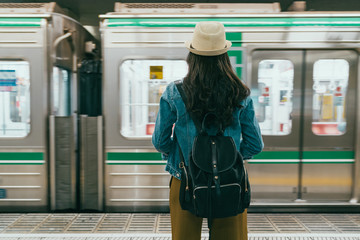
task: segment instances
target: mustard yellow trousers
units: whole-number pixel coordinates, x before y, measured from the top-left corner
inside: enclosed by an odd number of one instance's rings
[[[197,217],[188,211],[182,209],[180,205],[179,198],[179,194],[181,181],[173,177],[171,182],[170,189],[170,198],[169,200],[171,220],[172,236],[172,240],[200,240],[201,238],[202,218]],[[247,231],[247,213],[246,211],[243,213],[233,217],[213,219],[211,235],[211,240],[248,240]]]

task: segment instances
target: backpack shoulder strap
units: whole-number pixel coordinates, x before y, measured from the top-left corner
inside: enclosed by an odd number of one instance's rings
[[[180,94],[183,101],[184,101],[186,107],[187,98],[182,86],[183,84],[181,80],[177,80],[176,82],[175,80],[175,84]],[[198,119],[194,114],[193,112],[189,111],[188,112],[189,114],[194,123],[196,128],[199,134],[201,131],[202,127],[201,123]]]

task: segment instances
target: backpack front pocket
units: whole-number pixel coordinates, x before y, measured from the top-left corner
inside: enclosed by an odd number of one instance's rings
[[[220,196],[216,192],[215,186],[212,186],[210,192],[207,186],[201,186],[194,189],[193,195],[196,214],[201,217],[208,218],[206,217],[219,218],[233,216],[237,215],[241,199],[241,189],[240,184],[232,183],[233,184],[220,185]]]

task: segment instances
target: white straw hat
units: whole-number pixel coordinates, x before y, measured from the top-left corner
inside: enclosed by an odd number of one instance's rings
[[[226,40],[225,35],[225,29],[222,23],[213,21],[207,21],[203,22],[200,22],[196,24],[194,32],[192,41],[186,41],[185,46],[193,53],[198,55],[207,56],[213,56],[220,55],[228,51],[232,44],[231,42]]]

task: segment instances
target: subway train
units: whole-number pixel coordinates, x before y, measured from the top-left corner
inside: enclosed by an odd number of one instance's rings
[[[29,78],[29,57],[16,52],[22,46],[26,51],[34,49],[29,45],[0,41],[0,48],[11,52],[0,52],[0,61],[19,61],[11,67],[0,67],[0,93],[3,100],[0,139],[0,210],[19,209],[26,211],[94,211],[161,212],[168,211],[169,175],[165,170],[165,162],[151,144],[159,100],[168,83],[183,78],[187,72],[185,41],[191,39],[195,24],[200,21],[220,21],[226,28],[226,38],[233,43],[228,53],[235,72],[249,86],[265,144],[264,151],[246,162],[252,189],[252,205],[248,211],[360,211],[360,166],[359,131],[360,127],[359,90],[360,12],[317,12],[297,11],[281,12],[278,4],[224,4],[162,3],[154,4],[116,3],[114,11],[100,16],[101,48],[97,52],[90,48],[97,44],[95,40],[82,38],[82,48],[89,47],[88,51],[80,52],[77,60],[102,56],[102,71],[91,66],[84,73],[102,75],[101,85],[81,86],[81,73],[77,75],[79,65],[46,64],[40,58],[65,62],[66,55],[58,57],[55,45],[56,37],[48,38],[55,32],[53,14],[47,17],[38,17],[41,27],[23,28],[27,31],[42,31],[44,43],[32,54],[40,54],[36,64],[44,63],[42,68],[30,62],[30,73],[39,75]],[[72,69],[73,94],[80,102],[67,105],[67,114],[62,114],[55,104],[70,97],[54,93],[54,79],[64,77],[64,69]],[[4,75],[14,76],[19,64],[27,73],[27,90],[18,87],[17,94],[7,85],[2,83]],[[11,27],[0,25],[0,34],[9,34],[16,31]],[[20,84],[26,77],[16,74],[16,80],[8,80],[13,84]],[[94,106],[101,110],[88,114]],[[64,45],[64,54],[73,51],[73,47],[66,51]],[[87,110],[81,110],[88,101]],[[101,89],[101,97],[95,92]]]

